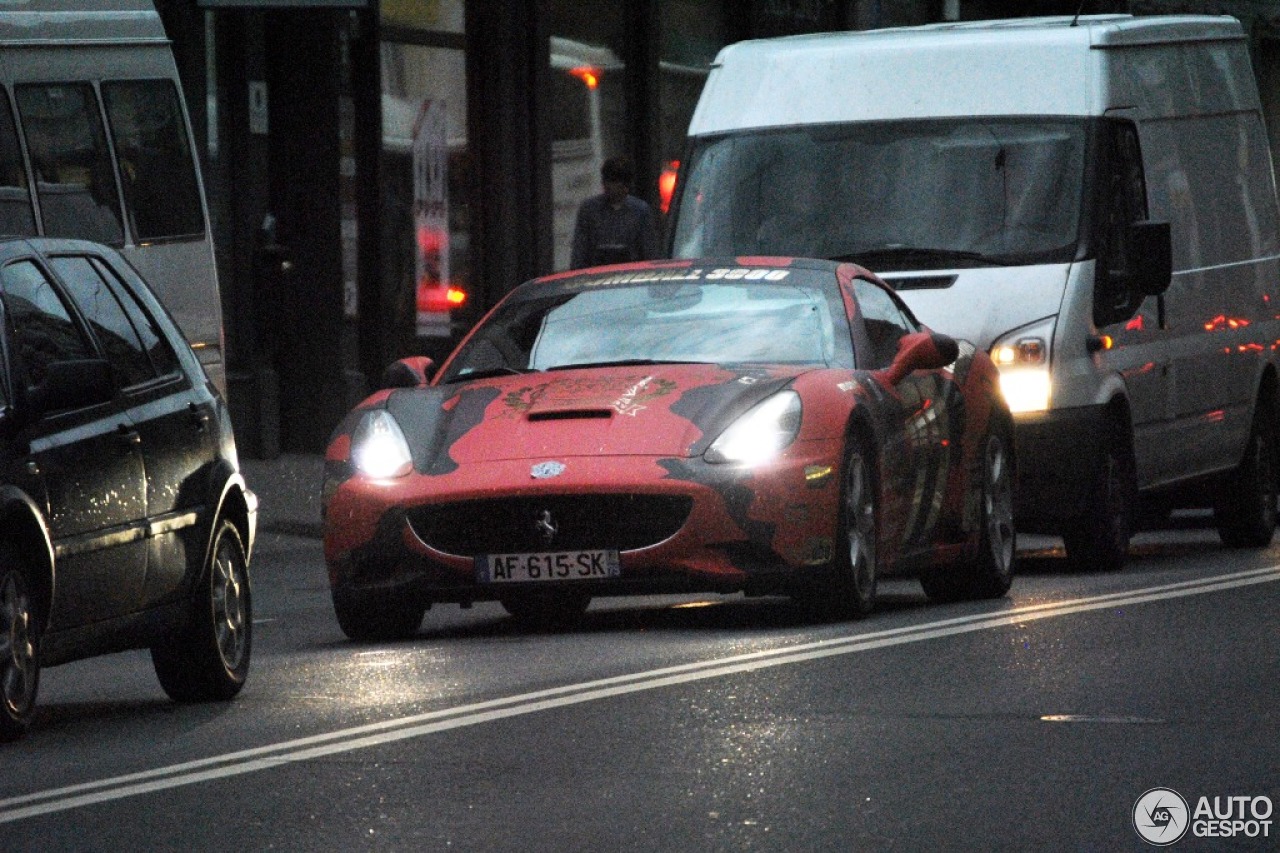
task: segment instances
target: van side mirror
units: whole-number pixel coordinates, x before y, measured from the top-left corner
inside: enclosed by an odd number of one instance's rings
[[[43,381],[27,391],[26,400],[28,416],[34,418],[52,412],[83,408],[108,402],[115,397],[115,385],[110,364],[104,359],[82,359],[51,362],[45,366]]]
[[[1129,256],[1127,260],[1131,288],[1143,296],[1158,296],[1164,293],[1170,285],[1172,273],[1171,240],[1171,231],[1169,222],[1138,221],[1131,224],[1128,231],[1128,243]]]
[[[422,387],[428,384],[429,379],[434,367],[434,360],[425,356],[413,356],[395,361],[386,368],[381,378],[380,387],[384,389],[395,388],[407,388]]]

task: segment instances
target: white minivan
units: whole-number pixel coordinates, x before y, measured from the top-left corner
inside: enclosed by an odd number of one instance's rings
[[[170,43],[152,0],[9,0],[0,4],[0,234],[88,239],[114,246],[149,281],[179,324],[212,381],[225,393],[222,316],[210,223],[187,112]]]
[[[1276,526],[1280,317],[1280,240],[1272,163],[1244,33],[1231,17],[1111,15],[961,23],[742,42],[720,51],[694,114],[670,232],[673,256],[795,254],[852,260],[883,275],[927,325],[986,347],[1000,366],[1002,387],[1017,421],[1020,528],[1062,535],[1072,562],[1083,568],[1118,568],[1143,510],[1212,506],[1221,540],[1232,546],[1265,546]]]

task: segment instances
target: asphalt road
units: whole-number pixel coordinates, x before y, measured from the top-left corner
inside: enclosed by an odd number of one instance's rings
[[[1130,568],[1115,574],[1068,574],[1057,550],[1028,550],[1008,600],[936,607],[908,580],[883,584],[881,609],[863,621],[815,623],[784,599],[697,597],[598,601],[578,629],[554,633],[521,633],[496,605],[433,608],[414,642],[364,645],[345,642],[332,615],[317,541],[267,534],[255,556],[256,654],[248,687],[237,701],[224,706],[176,706],[163,697],[145,653],[128,653],[45,670],[39,716],[26,740],[0,747],[0,850],[484,850],[1148,850],[1134,826],[1135,805],[1150,789],[1171,788],[1186,806],[1159,792],[1139,811],[1148,832],[1187,832],[1171,849],[1279,850],[1280,815],[1257,816],[1280,797],[1280,546],[1264,551],[1224,551],[1207,530],[1143,535]],[[1245,810],[1241,824],[1194,815],[1203,806]]]

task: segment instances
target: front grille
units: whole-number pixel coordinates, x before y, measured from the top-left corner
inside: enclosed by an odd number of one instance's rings
[[[693,500],[685,496],[606,495],[558,496],[479,500],[421,507],[409,511],[408,519],[419,539],[441,552],[464,556],[491,554],[608,549],[626,551],[655,545],[675,534],[688,518]],[[555,527],[555,534],[547,539],[548,525]]]

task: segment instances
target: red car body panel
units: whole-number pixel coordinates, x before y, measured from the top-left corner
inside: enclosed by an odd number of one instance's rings
[[[423,603],[493,599],[514,589],[477,580],[477,558],[500,546],[492,529],[514,524],[512,537],[531,535],[509,511],[534,523],[533,507],[554,507],[558,518],[582,512],[580,547],[609,548],[609,535],[627,538],[633,547],[619,547],[620,577],[582,582],[595,594],[692,591],[784,592],[830,568],[841,545],[838,524],[846,443],[853,430],[864,432],[877,449],[879,549],[884,574],[953,559],[976,546],[981,478],[978,442],[1000,402],[995,367],[969,345],[949,368],[899,376],[890,368],[875,371],[813,366],[626,365],[511,375],[379,392],[362,403],[338,427],[328,449],[324,500],[325,552],[332,587],[412,596]],[[785,388],[799,395],[804,414],[796,437],[775,459],[755,467],[706,461],[705,451],[723,430],[751,407]],[[377,481],[355,471],[351,461],[351,436],[365,413],[382,407],[393,414],[413,452],[413,471],[406,476]],[[849,322],[858,321],[849,283],[858,277],[879,281],[861,267],[827,264],[836,272]],[[695,261],[623,265],[590,273],[700,270]],[[790,259],[735,259],[744,268],[786,268]],[[574,288],[584,274],[580,271],[538,280]],[[515,549],[557,548],[525,539]],[[912,346],[934,346],[929,335],[916,335]],[[545,463],[558,474],[540,477],[536,466]]]

